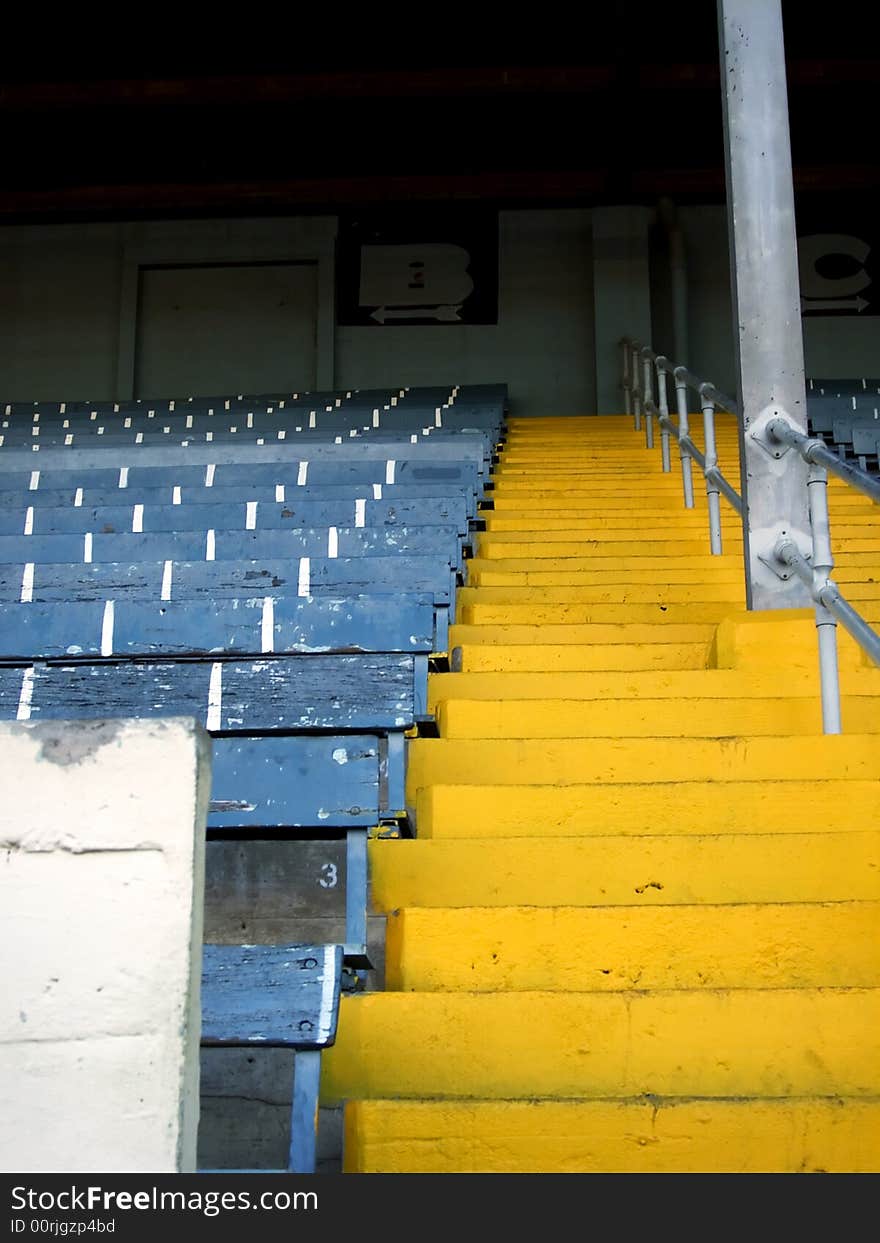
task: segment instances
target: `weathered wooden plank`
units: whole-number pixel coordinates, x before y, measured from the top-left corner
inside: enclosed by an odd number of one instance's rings
[[[277,598],[294,596],[379,594],[403,592],[429,592],[437,605],[450,605],[455,593],[455,573],[436,556],[399,556],[325,559],[310,558],[306,567],[301,560],[184,561],[76,564],[72,563],[0,563],[0,601],[133,600],[158,601],[272,595]]]
[[[257,1045],[304,1049],[325,1047],[334,1043],[337,1027],[343,951],[341,945],[229,946],[206,944],[202,952],[202,1042],[207,1045]]]
[[[461,538],[454,527],[391,527],[266,530],[207,530],[109,533],[105,531],[36,535],[0,535],[0,563],[122,562],[175,560],[238,561],[246,559],[367,558],[395,555],[436,556],[455,568],[461,565]]]
[[[213,740],[212,804],[207,823],[209,829],[305,828],[312,830],[374,826],[388,810],[380,768],[385,764],[384,747],[377,735],[300,735],[288,736],[270,735],[258,739],[223,736]]]
[[[234,502],[196,503],[147,504],[124,497],[127,503],[93,506],[67,504],[56,507],[32,504],[26,495],[13,506],[0,507],[0,536],[98,532],[162,532],[173,531],[301,529],[313,530],[381,529],[387,527],[411,529],[427,526],[450,528],[462,537],[468,532],[468,514],[464,497],[399,501],[365,499],[336,502],[277,501],[274,496],[261,502],[242,496],[240,491]]]
[[[413,723],[415,710],[415,657],[400,655],[367,654],[294,656],[244,661],[237,660],[140,663],[130,661],[115,663],[39,664],[14,670],[19,679],[4,677],[0,683],[0,719],[22,719],[22,705],[26,704],[26,719],[70,720],[83,719],[195,716],[213,733],[251,734],[260,731],[331,730],[375,731],[408,729]]]
[[[258,655],[268,653],[371,652],[432,653],[435,649],[435,610],[430,594],[405,594],[386,596],[284,598],[252,597],[191,602],[139,603],[131,600],[111,601],[0,604],[0,660],[51,660],[75,658],[211,655]]]
[[[213,452],[211,461],[194,464],[193,457],[205,457],[204,449],[192,454],[147,450],[141,455],[92,452],[53,451],[29,456],[15,452],[0,457],[0,490],[31,490],[36,471],[38,487],[64,488],[99,487],[108,490],[141,487],[282,486],[290,490],[316,486],[384,486],[394,485],[477,488],[482,482],[475,461],[410,459],[410,446],[402,445],[400,458],[354,457],[355,450],[348,450],[350,457],[334,460],[310,460],[296,453],[280,458],[277,451],[265,461],[240,461],[229,453]]]

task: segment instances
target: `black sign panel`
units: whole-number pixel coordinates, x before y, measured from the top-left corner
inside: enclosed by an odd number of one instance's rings
[[[798,213],[798,248],[802,314],[806,316],[823,315],[880,315],[880,244],[874,244],[878,218],[860,213],[853,217],[852,213],[827,210],[807,218]]]
[[[339,325],[384,326],[410,325],[495,324],[498,319],[498,212],[476,210],[368,214],[341,220],[337,248],[337,318]]]

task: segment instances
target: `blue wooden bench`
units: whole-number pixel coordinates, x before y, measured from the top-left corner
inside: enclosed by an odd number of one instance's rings
[[[201,1042],[205,1047],[284,1048],[294,1050],[294,1061],[287,1172],[309,1174],[315,1171],[321,1052],[335,1042],[342,982],[343,947],[339,945],[251,945],[235,946],[207,944],[203,948],[201,990],[202,1017]]]

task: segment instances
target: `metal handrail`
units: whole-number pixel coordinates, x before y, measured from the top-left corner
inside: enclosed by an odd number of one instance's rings
[[[791,536],[781,531],[767,564],[783,580],[793,572],[804,582],[815,605],[824,733],[841,733],[841,721],[836,629],[838,620],[872,661],[880,667],[880,636],[843,597],[839,587],[830,577],[833,567],[827,497],[828,471],[880,504],[880,482],[831,451],[823,440],[808,436],[781,414],[768,420],[756,435],[777,458],[793,447],[810,468],[807,481],[812,548],[806,556]],[[634,413],[636,430],[640,430],[642,412],[646,421],[646,446],[653,447],[653,422],[655,417],[661,430],[662,469],[670,472],[669,439],[674,436],[679,446],[685,507],[694,506],[691,462],[696,462],[704,476],[708,501],[711,553],[722,553],[719,495],[723,495],[741,517],[744,513],[743,499],[718,468],[715,441],[714,413],[719,407],[740,417],[740,404],[710,383],[632,339],[622,339],[627,413]],[[689,433],[688,388],[698,393],[703,414],[705,453],[698,450]],[[678,425],[670,418],[665,377],[671,375],[676,386]],[[653,375],[656,373],[658,401],[653,400]]]

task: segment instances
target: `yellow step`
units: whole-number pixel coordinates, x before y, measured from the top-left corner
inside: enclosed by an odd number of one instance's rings
[[[582,588],[579,599],[599,603],[683,604],[692,603],[724,603],[727,613],[743,607],[744,589],[740,581],[725,581],[734,577],[729,571],[718,571],[708,583],[703,575],[682,570],[674,575],[671,569],[664,579],[658,571],[631,571],[636,582],[628,582],[615,571],[532,572],[479,569],[467,575],[469,584],[475,586],[503,587]],[[872,585],[859,586],[859,592],[867,592]]]
[[[750,989],[609,993],[368,993],[342,997],[336,1042],[322,1056],[322,1098],[327,1105],[353,1098],[599,1098],[643,1095],[721,1097],[851,1096],[869,1098],[880,1096],[880,989]]]
[[[458,700],[566,700],[570,703],[610,699],[692,699],[706,698],[714,700],[721,720],[727,699],[790,697],[799,700],[815,699],[820,692],[817,662],[812,669],[800,670],[795,677],[781,677],[778,669],[748,669],[667,670],[632,672],[526,673],[436,673],[429,678],[428,701],[430,710],[443,701]],[[861,669],[846,665],[839,671],[843,696],[880,696],[880,669],[868,666]],[[684,704],[678,707],[683,713],[689,709]]]
[[[657,563],[642,566],[629,564],[625,558],[605,557],[572,557],[565,559],[510,558],[496,561],[475,558],[467,563],[467,580],[469,585],[479,586],[506,585],[541,585],[575,586],[606,582],[637,586],[669,584],[670,588],[691,585],[694,591],[713,591],[719,586],[740,586],[744,580],[742,565],[738,559],[717,559],[717,564],[708,569],[691,565],[687,558],[659,559]],[[724,598],[735,599],[739,593],[730,590]],[[694,595],[696,599],[712,597]]]
[[[407,907],[387,915],[385,988],[403,992],[616,992],[634,990],[877,988],[880,980],[880,902],[846,901],[823,903],[761,903],[623,906],[425,908]],[[818,848],[823,859],[831,855],[826,841]]]
[[[616,670],[704,669],[708,662],[711,638],[697,641],[643,643],[637,646],[620,643],[554,643],[516,644],[470,643],[453,649],[453,668],[463,672],[509,671],[514,672]]]
[[[523,568],[558,567],[560,559],[582,560],[587,558],[601,562],[611,558],[657,561],[658,567],[668,564],[670,560],[693,559],[692,565],[709,570],[711,566],[708,537],[703,538],[659,539],[647,534],[641,538],[592,538],[586,535],[570,540],[543,540],[536,542],[528,542],[490,534],[479,534],[474,541],[475,558],[497,561],[502,560],[529,559],[534,563],[533,567],[524,564]],[[739,545],[729,538],[725,551],[732,555]],[[860,541],[849,541],[843,547],[850,548]],[[743,573],[740,555],[738,569]],[[854,551],[870,551],[866,548]]]
[[[645,534],[647,517],[652,516],[658,521],[650,523],[652,527],[661,527],[665,538],[692,538],[704,536],[707,528],[704,514],[670,517],[657,512],[652,515],[635,511],[612,516],[560,510],[557,516],[541,515],[508,511],[496,512],[489,510],[484,515],[487,532],[526,542],[536,542],[563,539],[575,540],[583,537],[585,530],[597,537],[601,533],[623,532],[629,537],[635,538]]]
[[[677,1100],[673,1099],[574,1101],[349,1101],[344,1112],[344,1170],[351,1173],[618,1173],[622,1174],[727,1173],[876,1173],[880,1167],[880,1101],[827,1099],[820,1096],[795,1100]]]
[[[768,781],[655,779],[559,785],[550,780],[537,781],[524,764],[519,783],[497,784],[495,771],[487,767],[483,786],[442,776],[429,785],[413,789],[417,834],[421,838],[465,839],[555,837],[578,837],[586,835],[727,834],[801,833],[832,827],[840,833],[880,828],[880,783],[873,777],[849,779],[798,777]],[[661,752],[671,744],[667,741],[653,744]],[[448,742],[448,746],[474,745]],[[810,744],[813,739],[796,739]]]
[[[446,739],[530,739],[673,737],[714,737],[732,734],[754,736],[788,734],[820,735],[823,729],[821,703],[818,694],[808,698],[774,697],[725,698],[721,703],[709,694],[678,703],[668,698],[599,698],[572,702],[568,699],[472,701],[456,699],[435,704],[439,733]],[[841,697],[841,712],[844,731],[864,734],[880,732],[880,703],[875,696]]]
[[[880,800],[880,743],[875,735],[849,735],[813,737],[787,736],[756,738],[731,736],[703,739],[672,738],[528,740],[470,740],[416,739],[409,745],[407,783],[410,793],[434,783],[466,785],[571,785],[639,783],[649,787],[676,782],[704,782],[714,784],[742,781],[772,785],[781,780],[877,780],[876,794]]]
[[[371,893],[376,910],[387,913],[401,907],[578,906],[669,906],[697,903],[880,901],[880,830],[839,832],[832,821],[818,832],[613,836],[561,838],[543,837],[471,840],[449,839],[380,839],[369,842]]]
[[[667,624],[672,625],[718,625],[730,607],[719,603],[664,606],[656,604],[618,604],[558,603],[546,600],[550,591],[537,588],[484,589],[466,596],[475,603],[461,603],[465,591],[460,592],[457,613],[462,625],[483,626],[530,625],[603,626]],[[554,595],[577,595],[577,589],[554,589]]]
[[[612,624],[591,623],[587,625],[546,623],[541,625],[511,624],[476,625],[463,623],[453,624],[449,629],[449,647],[474,644],[504,644],[508,645],[531,644],[633,644],[709,642],[718,628],[712,623],[692,624],[666,622],[661,616],[654,623]]]

